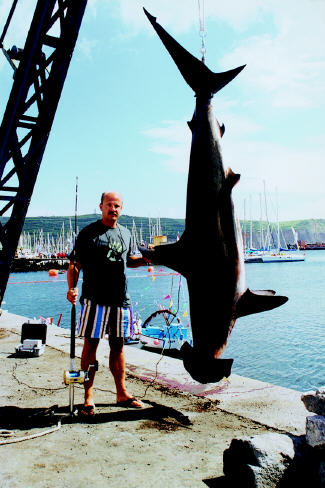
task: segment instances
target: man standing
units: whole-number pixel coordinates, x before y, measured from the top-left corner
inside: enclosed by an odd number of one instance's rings
[[[90,224],[81,230],[76,240],[75,246],[70,256],[70,262],[67,275],[68,286],[67,299],[75,306],[78,296],[78,290],[76,286],[81,268],[83,272],[83,282],[80,302],[82,306],[78,332],[80,336],[84,336],[84,343],[81,360],[81,369],[86,371],[96,360],[96,352],[100,339],[108,334],[110,347],[109,366],[115,381],[117,404],[125,407],[142,408],[144,404],[126,391],[125,376],[124,338],[132,335],[132,311],[130,297],[127,290],[126,266],[135,267],[144,265],[149,261],[144,258],[130,255],[131,233],[117,222],[121,212],[123,203],[121,195],[115,192],[104,192],[101,198],[100,209],[102,213],[102,219]],[[89,369],[89,380],[84,383],[85,395],[84,406],[80,413],[84,415],[94,415],[95,411],[93,388],[95,372],[94,368]]]

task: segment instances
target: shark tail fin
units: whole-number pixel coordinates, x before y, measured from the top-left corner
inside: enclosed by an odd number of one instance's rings
[[[274,290],[258,290],[254,291],[247,289],[244,293],[240,298],[236,306],[236,318],[273,309],[278,307],[282,305],[287,302],[288,298],[284,296],[276,296]]]
[[[245,66],[245,65],[239,67],[222,73],[214,73],[206,67],[204,63],[192,55],[185,49],[157,22],[155,17],[150,14],[145,8],[144,10],[145,14],[176,64],[184,79],[197,95],[211,95],[219,91],[240,73]]]

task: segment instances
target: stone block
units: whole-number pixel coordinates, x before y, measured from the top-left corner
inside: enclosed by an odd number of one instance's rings
[[[316,415],[314,416],[306,416],[306,440],[308,444],[312,447],[318,447],[325,448],[325,417],[320,415]]]
[[[303,394],[301,398],[307,410],[316,414],[319,415],[325,416],[325,386],[324,386],[315,391],[310,391]]]
[[[230,480],[237,484],[246,488],[272,488],[277,486],[295,457],[295,446],[292,438],[287,435],[274,433],[268,433],[255,436],[238,438],[233,439],[228,449],[224,451],[224,474]]]

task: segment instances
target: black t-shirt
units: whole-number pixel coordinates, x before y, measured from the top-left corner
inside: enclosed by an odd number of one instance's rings
[[[85,298],[92,300],[97,304],[104,305],[131,307],[131,301],[127,290],[126,269],[127,260],[130,254],[131,236],[130,232],[124,227],[118,224],[116,228],[111,228],[104,225],[101,220],[90,224],[81,230],[76,240],[75,247],[69,258],[80,263],[83,270],[83,283],[82,288],[81,301]]]

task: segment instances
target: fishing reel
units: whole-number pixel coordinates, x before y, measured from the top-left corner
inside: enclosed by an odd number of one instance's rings
[[[94,368],[94,371],[98,371],[98,361],[96,360],[94,364],[89,365],[88,370],[84,371],[85,370],[74,371],[76,370],[64,371],[63,378],[64,382],[66,385],[70,385],[76,383],[82,384],[83,383],[89,380],[89,374],[90,368]]]
[[[65,384],[68,385],[76,383],[83,383],[89,379],[88,376],[88,371],[78,370],[80,371],[64,371],[63,378]]]

